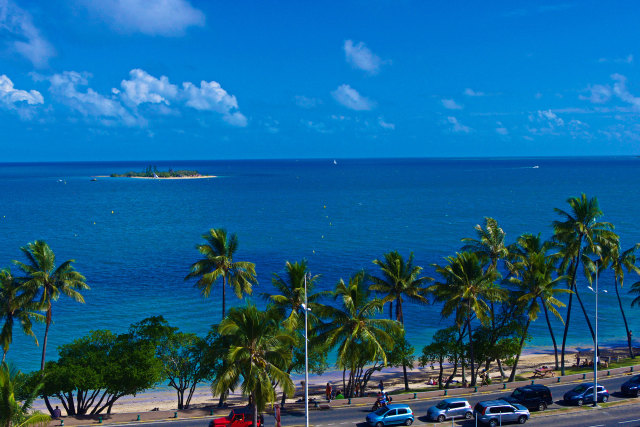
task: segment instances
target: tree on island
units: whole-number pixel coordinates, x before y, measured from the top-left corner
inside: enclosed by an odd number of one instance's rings
[[[395,302],[395,318],[404,328],[403,301],[403,296],[411,301],[424,304],[428,303],[426,296],[428,293],[424,285],[434,279],[424,276],[420,276],[422,272],[422,267],[413,265],[413,253],[410,254],[409,259],[405,262],[404,258],[396,250],[385,254],[383,259],[377,259],[372,262],[381,269],[382,277],[371,276],[372,284],[369,289],[385,295],[383,302],[389,303],[390,317],[393,321],[393,302]],[[409,387],[406,364],[402,364],[403,371],[405,391],[409,391]]]
[[[38,341],[32,329],[32,319],[38,321],[44,322],[45,316],[37,312],[40,309],[38,303],[34,301],[34,295],[25,288],[23,282],[14,277],[9,269],[2,269],[0,272],[0,319],[5,320],[0,335],[0,345],[3,351],[2,362],[5,362],[6,356],[13,337],[13,326],[17,321],[25,334],[34,337],[37,346]]]
[[[254,263],[242,261],[234,261],[233,258],[238,247],[238,239],[235,233],[228,236],[225,229],[210,229],[208,234],[201,235],[206,243],[195,246],[204,258],[191,265],[190,272],[185,279],[197,278],[196,287],[201,290],[203,297],[209,297],[213,285],[218,279],[222,279],[222,320],[226,317],[226,288],[227,284],[233,289],[237,297],[241,299],[243,295],[252,293],[252,285],[257,283]]]
[[[290,348],[294,344],[295,340],[287,330],[281,328],[273,311],[260,311],[254,305],[250,304],[241,308],[232,308],[219,326],[220,335],[229,337],[231,344],[226,358],[228,363],[212,385],[213,394],[223,393],[239,384],[244,395],[249,397],[253,414],[252,419],[253,427],[257,427],[257,421],[259,412],[263,411],[268,403],[275,403],[276,395],[273,384],[277,383],[288,396],[293,394],[295,389],[290,376],[279,367],[288,365],[291,354]]]
[[[604,241],[614,241],[618,239],[617,235],[613,232],[613,225],[607,222],[599,222],[598,220],[604,213],[599,209],[597,198],[588,199],[584,193],[579,197],[571,197],[567,201],[571,209],[567,211],[557,208],[553,210],[564,219],[553,221],[554,235],[553,240],[559,245],[562,261],[560,266],[561,271],[567,273],[570,293],[567,308],[561,353],[561,374],[565,375],[565,353],[567,336],[570,322],[574,293],[581,307],[591,334],[592,339],[595,337],[593,327],[582,302],[576,283],[578,270],[580,263],[590,264],[589,254],[598,254],[600,250],[599,245]]]

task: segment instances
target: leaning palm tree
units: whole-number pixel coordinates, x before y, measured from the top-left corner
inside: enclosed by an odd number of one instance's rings
[[[26,275],[23,285],[27,293],[39,293],[39,302],[41,309],[46,310],[45,321],[45,333],[43,341],[41,364],[41,371],[44,371],[48,335],[52,319],[52,303],[57,300],[62,294],[80,303],[84,303],[84,299],[80,291],[91,289],[85,282],[85,277],[72,267],[74,260],[67,260],[57,267],[54,253],[46,242],[38,240],[20,248],[29,262],[25,263],[13,261]]]
[[[50,422],[51,418],[47,415],[36,411],[30,412],[33,403],[43,385],[42,382],[29,393],[24,401],[20,402],[16,399],[18,378],[22,374],[14,368],[10,367],[4,362],[0,366],[0,427],[17,427],[40,426],[45,427]]]
[[[32,329],[32,320],[40,321],[44,321],[45,317],[40,313],[36,312],[40,309],[38,305],[34,300],[35,294],[26,291],[21,281],[14,277],[9,269],[2,269],[0,272],[0,320],[4,320],[3,326],[0,332],[0,345],[3,351],[2,362],[5,362],[6,356],[13,337],[13,326],[17,321],[25,334],[34,337],[37,346],[38,341]]]
[[[485,224],[484,228],[478,224],[474,227],[477,234],[477,239],[471,238],[463,238],[462,240],[465,244],[461,250],[464,251],[474,252],[478,255],[489,260],[493,270],[497,270],[497,264],[500,259],[505,260],[508,268],[509,264],[508,257],[509,251],[506,242],[506,234],[495,219],[490,217],[485,217]]]
[[[469,345],[471,376],[472,380],[471,385],[475,385],[476,378],[475,371],[475,357],[473,345],[473,339],[472,320],[475,316],[483,325],[490,321],[490,310],[488,302],[492,301],[497,302],[503,300],[506,296],[506,290],[494,286],[494,281],[500,277],[498,272],[490,268],[484,268],[481,259],[474,252],[464,252],[444,258],[448,263],[444,266],[434,265],[438,274],[443,278],[443,282],[437,282],[428,288],[433,294],[436,300],[444,303],[441,313],[444,318],[456,315],[456,323],[460,329],[465,323],[469,339]]]
[[[220,336],[227,336],[232,344],[226,357],[227,364],[212,387],[215,393],[224,393],[229,389],[240,383],[243,394],[249,396],[253,411],[253,427],[257,427],[258,412],[264,410],[267,403],[274,403],[276,396],[273,384],[278,383],[285,393],[291,395],[294,391],[294,386],[290,376],[278,367],[287,365],[291,352],[290,350],[294,340],[290,333],[280,326],[273,312],[266,312],[258,310],[253,304],[242,308],[233,308],[229,311],[229,315],[220,323],[219,330]]]
[[[594,332],[590,320],[582,303],[576,284],[578,270],[580,263],[589,263],[586,255],[600,252],[599,243],[606,241],[614,241],[618,238],[613,231],[613,225],[607,222],[599,222],[598,219],[604,214],[600,209],[596,198],[589,199],[584,193],[579,197],[571,197],[567,201],[571,209],[567,211],[555,208],[555,212],[563,218],[553,222],[554,232],[553,240],[559,245],[562,258],[560,267],[563,272],[567,272],[569,288],[572,292],[569,297],[567,309],[561,354],[561,373],[565,375],[565,354],[566,342],[570,320],[573,298],[574,293],[581,307],[592,336],[594,338]]]
[[[190,272],[184,280],[199,277],[196,285],[201,291],[204,297],[209,297],[213,284],[220,279],[222,280],[222,318],[224,319],[226,312],[226,285],[231,286],[238,298],[242,298],[244,294],[252,294],[252,285],[256,283],[255,265],[250,262],[234,261],[233,258],[238,248],[238,239],[235,233],[228,236],[225,229],[210,229],[208,233],[201,236],[207,243],[196,245],[196,249],[205,257],[191,265]]]
[[[424,284],[434,279],[421,275],[422,267],[413,265],[413,253],[410,254],[409,259],[405,262],[404,258],[396,250],[385,254],[383,259],[377,259],[372,262],[380,268],[382,274],[381,277],[371,276],[372,285],[368,288],[384,295],[383,303],[389,302],[390,319],[393,319],[393,302],[396,302],[395,319],[404,327],[403,305],[404,297],[412,301],[425,304],[428,302],[427,296],[428,292]],[[406,366],[403,362],[403,370],[405,390],[409,391],[408,379]]]
[[[625,274],[625,270],[630,273],[635,273],[640,275],[640,268],[636,264],[638,260],[636,253],[640,247],[640,243],[636,244],[620,254],[620,245],[616,240],[615,244],[607,244],[602,246],[602,263],[600,263],[600,268],[605,268],[608,264],[614,273],[614,286],[620,310],[623,320],[625,326],[629,353],[631,358],[635,358],[631,340],[631,333],[623,307],[619,292],[619,288],[623,288]]]
[[[509,381],[514,381],[520,356],[522,352],[530,324],[537,319],[541,306],[543,306],[549,327],[548,314],[549,310],[559,321],[564,321],[557,309],[566,305],[556,298],[558,294],[571,292],[570,290],[556,288],[564,278],[564,276],[554,277],[556,270],[554,257],[546,255],[551,242],[542,242],[540,235],[524,234],[518,238],[511,252],[514,259],[513,270],[516,274],[508,278],[508,282],[518,287],[522,293],[517,302],[523,306],[527,319],[519,345],[519,350],[515,359]],[[558,363],[556,348],[556,368]]]

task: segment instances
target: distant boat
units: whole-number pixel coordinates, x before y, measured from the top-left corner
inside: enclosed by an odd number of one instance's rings
[[[337,165],[337,162],[334,158],[333,163],[335,165]]]
[[[92,178],[91,181],[97,181],[97,178]]]
[[[537,165],[532,167],[535,169],[538,169],[540,167]]]
[[[154,172],[154,174],[153,178],[159,178],[157,174]]]

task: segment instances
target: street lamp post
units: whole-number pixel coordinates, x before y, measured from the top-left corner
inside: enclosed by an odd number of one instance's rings
[[[594,351],[594,398],[593,407],[598,407],[597,400],[597,373],[599,357],[598,352],[598,277],[599,271],[598,266],[598,262],[596,259],[596,272],[595,295],[595,328]]]
[[[304,297],[305,301],[304,304],[305,326],[304,341],[305,339],[305,415],[306,427],[309,427],[308,387],[308,317],[307,292],[307,275],[305,272],[304,279]]]

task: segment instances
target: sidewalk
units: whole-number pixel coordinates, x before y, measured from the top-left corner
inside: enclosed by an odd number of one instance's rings
[[[209,418],[226,416],[231,408],[218,409],[216,405],[210,407],[173,411],[157,411],[134,413],[120,413],[109,415],[77,417],[63,417],[59,420],[52,420],[48,427],[61,426],[91,426],[123,424],[165,420]],[[480,387],[458,388],[392,395],[394,403],[433,399],[444,396],[454,397],[503,390],[509,390],[522,386],[535,383],[548,385],[558,383],[593,379],[593,373],[583,373],[508,383],[498,383]],[[330,402],[323,400],[317,400],[317,406],[311,402],[309,406],[310,410],[324,410],[349,406],[371,406],[377,398],[371,397],[358,398],[334,400]],[[599,378],[604,379],[611,376],[630,375],[634,373],[640,373],[640,364],[636,366],[599,370]],[[284,409],[288,412],[304,412],[304,403],[288,403]]]

